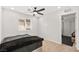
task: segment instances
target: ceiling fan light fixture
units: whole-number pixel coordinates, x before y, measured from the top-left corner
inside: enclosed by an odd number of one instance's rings
[[[34,7],[32,12],[33,14],[33,16],[40,15],[44,15],[44,14],[40,12],[45,10],[45,8],[37,9],[37,7]],[[29,9],[28,10],[29,12]]]
[[[37,13],[38,12],[34,12],[35,16]]]

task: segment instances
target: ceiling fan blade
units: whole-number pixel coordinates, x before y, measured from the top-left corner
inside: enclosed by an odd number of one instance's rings
[[[37,14],[44,15],[43,13],[39,13]]]
[[[36,11],[39,12],[45,10],[45,8],[43,8],[41,9]]]

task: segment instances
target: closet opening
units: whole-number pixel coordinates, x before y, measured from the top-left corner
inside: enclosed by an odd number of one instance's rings
[[[75,17],[76,13],[71,13],[73,14],[69,14],[63,15],[61,16],[62,22],[62,44],[69,45],[70,46],[74,46],[75,44],[75,39],[76,41],[75,36]]]

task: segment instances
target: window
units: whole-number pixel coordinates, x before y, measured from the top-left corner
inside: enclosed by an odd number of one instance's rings
[[[31,23],[30,19],[26,19],[26,30],[30,30],[31,28]]]
[[[31,20],[29,19],[20,19],[19,22],[19,31],[24,31],[32,29],[31,28]]]

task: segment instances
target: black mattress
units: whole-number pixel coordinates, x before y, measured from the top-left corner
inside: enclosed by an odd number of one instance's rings
[[[17,49],[21,48],[25,46],[31,45],[37,42],[42,42],[43,40],[44,39],[37,36],[31,36],[25,37],[27,36],[22,36],[19,38],[15,37],[15,39],[13,36],[12,38],[10,37],[4,39],[13,39],[14,38],[14,40],[2,43],[1,45],[0,43],[0,51],[2,52],[6,52],[13,51]]]

